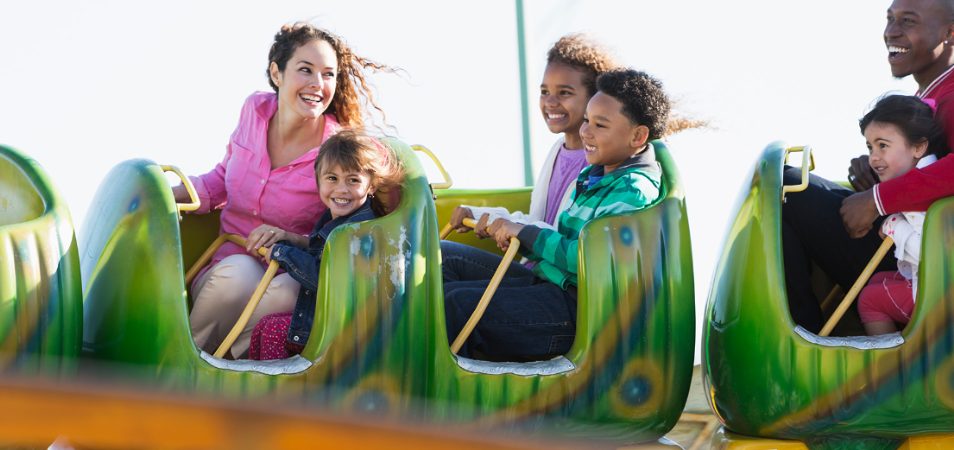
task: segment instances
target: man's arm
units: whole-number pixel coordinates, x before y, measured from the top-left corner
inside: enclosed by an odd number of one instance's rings
[[[925,211],[935,200],[954,195],[954,156],[947,155],[930,165],[920,169],[912,170],[900,177],[880,183],[874,192],[874,199],[880,214],[884,215],[910,211]],[[937,104],[935,118],[944,130],[949,148],[954,144],[954,89],[942,89],[943,93],[938,97],[933,99]]]
[[[844,225],[849,235],[853,238],[860,238],[864,236],[869,232],[878,216],[879,212],[876,206],[872,189],[865,191],[853,194],[843,200],[840,210]]]
[[[856,238],[864,236],[870,229],[877,216],[909,211],[925,211],[935,200],[954,195],[954,155],[947,155],[931,165],[918,169],[913,169],[901,176],[878,184],[872,189],[854,194],[844,199],[840,211],[844,225],[850,236]]]
[[[925,211],[935,200],[954,195],[954,155],[948,155],[925,167],[911,170],[899,177],[880,183],[874,191],[873,199],[881,215],[910,211]]]

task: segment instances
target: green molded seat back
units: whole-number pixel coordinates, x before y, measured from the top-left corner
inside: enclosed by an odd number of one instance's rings
[[[881,444],[873,442],[868,447],[894,448],[902,437],[930,433],[953,433],[954,427],[954,303],[952,284],[954,265],[949,241],[954,221],[954,198],[936,201],[928,211],[924,226],[922,250],[917,303],[910,322],[902,333],[883,337],[819,337],[795,326],[788,309],[783,262],[781,198],[785,145],[776,141],[768,146],[752,169],[751,182],[743,187],[731,227],[728,231],[716,270],[706,309],[703,342],[703,367],[712,407],[731,431],[762,437],[809,440],[821,448],[835,448],[863,437],[885,439]]]
[[[40,369],[46,372],[72,373],[79,350],[81,327],[81,293],[77,246],[68,209],[37,162],[10,148],[0,146],[0,369],[30,372]]]
[[[25,222],[39,217],[45,212],[45,205],[39,190],[22,165],[19,158],[13,159],[11,152],[8,148],[5,152],[0,152],[0,226]]]

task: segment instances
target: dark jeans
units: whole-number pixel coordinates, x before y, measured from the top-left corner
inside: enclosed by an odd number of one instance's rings
[[[817,334],[824,324],[819,302],[812,289],[811,278],[812,262],[846,291],[851,287],[881,243],[878,231],[883,218],[878,219],[870,232],[862,238],[854,239],[850,237],[844,227],[839,210],[843,199],[855,192],[841,185],[810,174],[809,187],[802,192],[788,194],[782,208],[782,241],[789,308],[794,322]],[[799,184],[801,177],[800,168],[785,167],[784,184]],[[895,270],[897,262],[892,253],[883,258],[878,270]]]
[[[501,361],[539,360],[566,353],[572,344],[575,334],[576,310],[576,288],[568,290],[535,276],[531,270],[515,262],[510,266],[481,319],[459,352],[461,356]],[[448,241],[441,241],[442,269],[444,277],[445,310],[448,339],[453,341],[475,309],[494,272],[502,260],[500,256],[472,247]]]

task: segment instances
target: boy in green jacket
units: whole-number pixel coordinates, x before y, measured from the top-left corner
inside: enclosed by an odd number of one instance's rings
[[[530,269],[515,262],[511,265],[482,318],[460,351],[460,356],[485,358],[492,360],[537,360],[567,353],[575,337],[579,233],[586,223],[600,217],[631,212],[650,206],[661,194],[661,174],[651,141],[660,137],[666,128],[670,105],[660,82],[646,73],[629,69],[619,69],[602,74],[597,81],[597,92],[587,104],[586,115],[580,131],[589,165],[578,176],[571,206],[559,216],[557,230],[498,219],[487,228],[502,250],[506,250],[511,237],[516,236],[521,242],[520,253],[536,264]],[[501,258],[474,248],[472,254],[443,267],[447,331],[450,340],[455,338],[475,308]]]

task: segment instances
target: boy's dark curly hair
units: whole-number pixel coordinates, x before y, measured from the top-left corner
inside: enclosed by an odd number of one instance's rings
[[[623,106],[622,113],[633,123],[646,126],[649,130],[648,140],[653,140],[662,137],[666,131],[671,107],[669,99],[665,93],[661,82],[655,78],[644,72],[631,69],[614,69],[599,76],[596,82],[598,91],[610,96],[621,102]]]
[[[574,68],[584,73],[583,83],[588,91],[590,97],[596,93],[596,78],[601,74],[617,66],[613,58],[607,50],[584,34],[575,33],[562,36],[550,49],[547,54],[547,64],[560,63]]]

